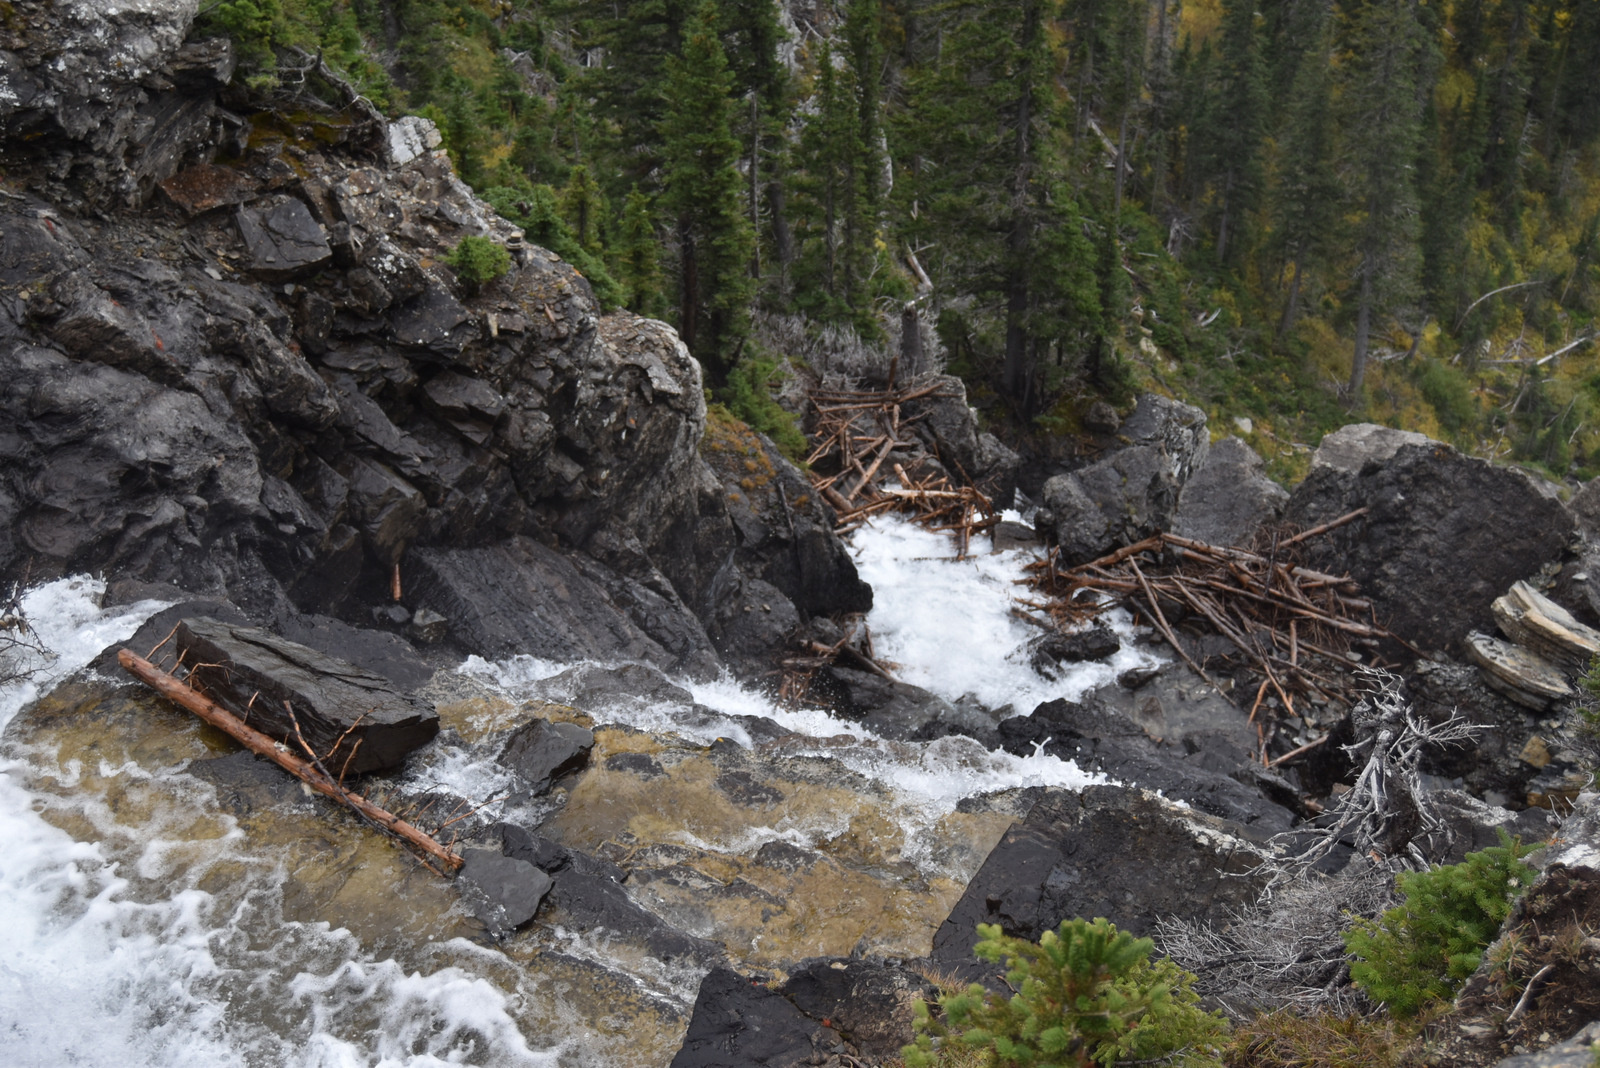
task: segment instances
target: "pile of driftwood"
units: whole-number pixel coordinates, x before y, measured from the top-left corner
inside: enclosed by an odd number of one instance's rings
[[[903,416],[902,407],[912,401],[939,395],[939,382],[874,391],[814,390],[810,393],[813,449],[806,459],[814,487],[835,511],[839,534],[856,530],[875,514],[892,511],[908,514],[932,530],[948,532],[955,538],[959,557],[966,557],[973,534],[992,528],[999,520],[994,501],[973,487],[957,485],[939,474],[916,478],[890,456],[897,450],[922,450],[924,445],[906,432],[921,416]]]
[[[1089,563],[1063,568],[1056,550],[1030,567],[1026,582],[1036,594],[1018,613],[1045,627],[1068,627],[1116,603],[1126,604],[1153,627],[1195,672],[1215,684],[1175,629],[1175,621],[1220,635],[1234,647],[1236,658],[1259,679],[1249,714],[1258,731],[1260,761],[1270,766],[1286,762],[1321,744],[1325,737],[1271,760],[1266,753],[1279,721],[1287,716],[1307,721],[1306,702],[1352,705],[1361,697],[1351,679],[1352,654],[1359,646],[1364,663],[1378,663],[1379,649],[1387,640],[1407,644],[1376,622],[1371,604],[1348,577],[1328,574],[1299,565],[1297,550],[1307,541],[1361,517],[1367,509],[1360,509],[1324,525],[1288,536],[1279,535],[1258,550],[1212,545],[1162,532]]]

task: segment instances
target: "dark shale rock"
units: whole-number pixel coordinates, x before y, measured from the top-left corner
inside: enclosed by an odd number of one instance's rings
[[[993,735],[994,721],[981,710],[961,707],[916,686],[863,671],[832,665],[818,674],[827,678],[820,684],[824,692],[832,691],[841,714],[860,721],[864,726],[883,737],[904,740],[915,740],[941,736],[951,731],[935,729],[940,725],[983,738]]]
[[[1232,777],[1249,766],[1249,735],[1238,728],[1243,715],[1219,698],[1227,711],[1208,724],[1201,721],[1208,713],[1199,711],[1181,726],[1168,721],[1165,703],[1173,706],[1175,720],[1181,702],[1143,696],[1130,710],[1120,711],[1105,701],[1091,697],[1081,706],[1060,699],[1042,704],[1029,715],[1003,720],[997,725],[1003,748],[1022,756],[1032,752],[1036,743],[1045,743],[1045,751],[1122,782],[1138,784],[1216,816],[1268,834],[1288,828],[1292,814],[1273,799],[1259,780],[1240,781]]]
[[[1262,459],[1239,438],[1230,437],[1212,445],[1205,461],[1183,487],[1173,519],[1172,533],[1216,545],[1248,545],[1260,526],[1279,519],[1290,495],[1262,472]]]
[[[671,1063],[671,1068],[796,1068],[829,1063],[830,1054],[850,1051],[836,1031],[804,1015],[793,1003],[760,980],[747,978],[723,966],[712,970],[702,981],[683,1045]]]
[[[333,255],[325,233],[302,201],[292,197],[278,194],[238,208],[236,221],[250,259],[250,271],[267,281],[283,282],[312,273],[328,263]]]
[[[594,744],[593,732],[574,723],[534,719],[514,732],[508,740],[498,759],[502,765],[515,773],[528,785],[530,794],[536,796],[548,792],[554,780],[580,770],[586,766]]]
[[[398,765],[410,751],[430,740],[439,731],[438,716],[431,708],[394,690],[387,680],[259,628],[228,624],[207,618],[187,618],[178,625],[174,640],[195,685],[250,725],[300,750],[296,729],[334,775],[357,774]]]
[[[1050,789],[1000,840],[934,937],[932,959],[940,963],[970,960],[978,923],[998,923],[1006,934],[1034,941],[1064,920],[1080,916],[1108,918],[1120,928],[1141,935],[1164,917],[1225,922],[1230,911],[1254,902],[1260,883],[1249,875],[1259,862],[1260,836],[1244,828],[1123,787],[1094,786],[1080,792]]]
[[[672,670],[702,670],[716,662],[709,643],[690,614],[669,604],[661,595],[619,579],[634,595],[634,606],[619,604],[581,569],[575,559],[527,538],[515,538],[496,546],[479,549],[414,548],[408,555],[402,571],[410,575],[406,588],[409,601],[425,605],[449,618],[450,634],[462,647],[493,657],[527,654],[555,660],[593,659],[638,659]],[[651,608],[679,627],[692,643],[680,653],[669,650],[657,636],[673,641],[675,635],[647,633],[630,607],[648,623]],[[589,560],[585,568],[592,574],[607,570]]]
[[[888,961],[872,958],[845,960],[824,958],[808,961],[792,971],[780,992],[811,1020],[826,1021],[866,1059],[881,1060],[898,1056],[902,1047],[913,1041],[914,1006],[918,1000],[934,1001],[939,990],[922,975]]]
[[[1351,575],[1374,602],[1379,621],[1423,649],[1458,651],[1468,630],[1493,631],[1492,602],[1515,582],[1533,575],[1563,552],[1575,525],[1551,485],[1522,471],[1463,456],[1446,444],[1401,445],[1387,461],[1371,460],[1357,471],[1320,465],[1293,491],[1284,518],[1305,528],[1325,523],[1364,506],[1368,515],[1305,544],[1309,566]]]
[[[633,902],[620,882],[628,876],[620,867],[573,849],[566,848],[521,827],[501,825],[504,855],[529,862],[551,876],[553,883],[546,899],[555,911],[550,920],[583,932],[602,928],[612,936],[639,943],[650,954],[663,961],[681,960],[707,966],[724,956],[716,944],[681,932]]]
[[[1096,624],[1086,629],[1068,634],[1053,631],[1029,642],[1030,664],[1035,672],[1046,678],[1054,679],[1059,676],[1062,664],[1103,659],[1116,653],[1121,648],[1120,639],[1104,624]]]
[[[463,863],[458,875],[464,901],[474,916],[484,923],[493,937],[500,938],[509,934],[533,918],[552,884],[551,878],[532,863],[489,849],[473,848],[462,851]]]

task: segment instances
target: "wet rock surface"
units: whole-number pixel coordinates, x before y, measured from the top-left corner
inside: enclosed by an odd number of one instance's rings
[[[423,703],[395,691],[385,679],[258,628],[229,624],[206,618],[188,618],[179,623],[173,637],[191,683],[253,727],[300,749],[302,740],[336,776],[393,767],[438,732],[438,715]]]

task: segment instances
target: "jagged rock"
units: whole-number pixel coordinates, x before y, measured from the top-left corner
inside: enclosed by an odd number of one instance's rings
[[[792,971],[780,992],[811,1020],[826,1021],[866,1059],[877,1060],[894,1057],[914,1039],[913,1025],[915,1004],[919,1000],[935,1001],[939,990],[922,975],[887,961],[875,959],[842,960],[822,958],[804,962]]]
[[[790,1068],[829,1063],[830,1054],[852,1052],[835,1030],[805,1016],[794,1004],[759,980],[747,978],[724,966],[713,970],[702,980],[683,1045],[672,1061],[671,1068]]]
[[[442,143],[442,136],[434,123],[426,118],[408,115],[400,118],[389,124],[387,141],[390,162],[397,166],[406,164],[439,148]]]
[[[1173,473],[1173,462],[1155,445],[1140,445],[1116,451],[1109,457],[1076,472],[1051,478],[1042,489],[1042,502],[1054,518],[1054,534],[1065,564],[1078,564],[1094,559],[1114,548],[1171,527],[1180,487]]]
[[[1147,694],[1125,711],[1093,696],[1081,705],[1062,700],[1043,703],[1028,715],[1002,720],[997,726],[1003,748],[1018,755],[1028,755],[1041,743],[1047,753],[1075,761],[1085,771],[1102,772],[1116,781],[1137,783],[1213,815],[1270,833],[1285,829],[1293,819],[1290,812],[1264,794],[1258,781],[1241,782],[1231,776],[1248,767],[1249,733],[1238,729],[1243,715],[1230,708],[1209,725],[1201,722],[1216,706],[1200,705],[1196,715],[1182,716],[1180,702]]]
[[[1565,549],[1574,523],[1551,486],[1522,471],[1463,456],[1447,445],[1402,445],[1387,462],[1368,461],[1357,472],[1331,466],[1317,467],[1292,493],[1284,518],[1304,528],[1324,524],[1364,506],[1369,514],[1304,544],[1309,567],[1349,574],[1374,601],[1378,621],[1424,649],[1458,650],[1467,630],[1492,628],[1491,603],[1514,582],[1531,576]]]
[[[436,712],[422,703],[396,692],[385,679],[262,629],[191,617],[180,622],[174,638],[193,683],[250,725],[302,751],[300,736],[336,777],[397,766],[409,752],[430,740],[440,729]]]
[[[412,548],[401,567],[410,577],[405,587],[408,598],[448,617],[451,636],[465,648],[493,657],[527,654],[555,660],[596,659],[639,659],[670,670],[709,670],[716,661],[710,643],[691,614],[659,594],[630,583],[589,560],[580,571],[578,558],[567,556],[525,537],[480,549]],[[590,575],[613,579],[632,596],[633,604],[619,603]],[[652,622],[672,625],[677,632],[668,634],[663,626],[647,629]],[[662,639],[677,645],[680,637],[686,643],[674,651]]]
[[[1477,666],[1446,660],[1417,662],[1407,674],[1407,687],[1417,712],[1431,722],[1439,722],[1456,713],[1479,728],[1470,745],[1434,748],[1424,752],[1423,771],[1449,779],[1460,778],[1469,791],[1498,805],[1521,804],[1528,783],[1538,769],[1520,759],[1528,738],[1540,725],[1528,708],[1486,685]]]
[[[494,937],[504,937],[533,918],[552,884],[551,877],[532,864],[491,849],[472,848],[462,851],[463,862],[458,877],[464,899],[473,915],[484,923]]]
[[[1536,710],[1546,710],[1553,702],[1570,698],[1575,692],[1558,669],[1540,656],[1517,646],[1477,632],[1467,634],[1463,643],[1468,657],[1483,670],[1485,682],[1519,703]]]
[[[1180,485],[1186,483],[1193,473],[1204,466],[1209,452],[1210,438],[1205,414],[1201,409],[1157,394],[1146,393],[1139,397],[1135,409],[1121,425],[1119,434],[1135,446],[1151,446],[1167,459],[1173,479]]]
[[[538,796],[548,792],[554,780],[580,770],[587,765],[594,742],[593,732],[574,723],[550,721],[536,718],[514,732],[508,740],[498,759],[500,764],[517,774],[528,786],[530,795]]]
[[[1280,517],[1290,495],[1262,472],[1262,459],[1246,444],[1236,437],[1229,437],[1212,445],[1205,463],[1194,472],[1180,493],[1171,531],[1179,535],[1216,545],[1248,545],[1257,530]]]
[[[236,221],[251,262],[250,269],[261,278],[275,282],[286,281],[312,273],[331,261],[333,254],[325,233],[302,201],[292,197],[281,195],[262,199],[238,208]]]
[[[954,730],[983,738],[990,737],[994,727],[993,721],[985,712],[956,705],[919,687],[860,670],[834,665],[823,670],[818,684],[824,692],[833,691],[841,715],[859,720],[864,726],[883,737],[904,740],[927,739]]]
[[[1225,922],[1230,911],[1254,902],[1260,883],[1248,874],[1259,864],[1261,839],[1246,829],[1144,793],[1121,787],[1091,786],[1080,792],[1048,789],[1025,818],[1004,835],[933,938],[932,959],[940,963],[970,960],[979,923],[998,923],[1007,935],[1035,940],[1071,917],[1104,917],[1133,934],[1142,934],[1164,917]]]
[[[222,207],[240,205],[254,198],[260,192],[260,186],[254,179],[234,168],[205,164],[197,164],[181,171],[159,183],[161,190],[188,215],[197,215]]]
[[[1054,679],[1060,674],[1061,664],[1103,659],[1116,653],[1121,647],[1120,639],[1104,624],[1097,624],[1086,629],[1069,634],[1051,632],[1033,640],[1028,644],[1030,664],[1035,672],[1046,678]]]
[[[504,855],[532,864],[553,878],[547,901],[555,911],[551,920],[579,931],[603,930],[611,937],[636,942],[658,960],[708,965],[722,958],[721,950],[714,943],[680,932],[634,902],[620,883],[627,875],[617,866],[577,850],[565,848],[535,833],[512,825],[501,825]]]
[[[1590,663],[1600,652],[1600,632],[1577,621],[1571,614],[1524,582],[1519,581],[1492,605],[1493,615],[1502,632],[1515,643],[1573,674],[1587,672]]]
[[[1438,444],[1422,434],[1369,423],[1346,425],[1324,436],[1317,449],[1313,452],[1311,464],[1313,470],[1325,467],[1354,474],[1359,473],[1368,462],[1384,463],[1391,459],[1402,446]]]

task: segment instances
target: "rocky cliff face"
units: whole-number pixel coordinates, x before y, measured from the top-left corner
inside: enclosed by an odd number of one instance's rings
[[[733,557],[748,535],[728,514],[728,492],[699,454],[707,415],[699,366],[666,324],[601,309],[583,275],[496,216],[457,179],[427,122],[386,123],[311,75],[293,107],[253,100],[226,85],[233,63],[226,41],[184,42],[196,5],[150,1],[127,5],[17,4],[0,39],[0,131],[8,166],[0,219],[0,577],[12,582],[89,569],[226,596],[264,615],[315,611],[437,634],[439,613],[459,645],[487,653],[548,650],[548,624],[561,617],[584,639],[566,655],[638,655],[667,667],[711,671],[719,661],[707,628],[742,575]],[[860,585],[816,506],[802,503],[786,529],[829,544],[807,547],[805,567],[770,567],[762,600],[784,602],[788,621],[819,608],[815,588]],[[511,271],[480,288],[464,285],[445,263],[450,248],[475,234],[512,250]]]

